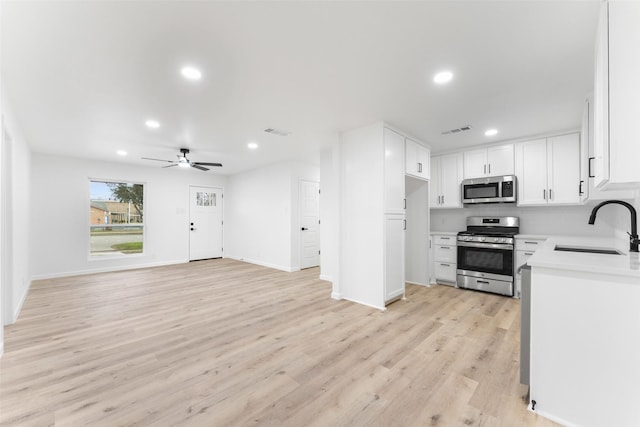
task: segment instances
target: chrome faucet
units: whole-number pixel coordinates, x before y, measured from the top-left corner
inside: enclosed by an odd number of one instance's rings
[[[630,252],[639,252],[639,248],[640,240],[638,235],[637,226],[637,213],[635,209],[632,205],[627,202],[618,200],[608,200],[601,203],[594,207],[591,213],[588,223],[591,225],[595,224],[596,215],[599,209],[605,205],[610,204],[619,204],[624,206],[628,208],[630,212],[631,216],[631,233],[628,233],[630,237]]]

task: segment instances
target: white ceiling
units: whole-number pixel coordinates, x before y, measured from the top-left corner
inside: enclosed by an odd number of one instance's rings
[[[285,159],[317,159],[318,150],[334,141],[338,132],[383,120],[431,144],[435,152],[579,127],[584,97],[592,89],[594,44],[599,0],[588,1],[268,2],[124,2],[90,1],[2,2],[2,78],[20,126],[33,151],[158,166],[140,156],[173,159],[181,146],[192,149],[191,160],[223,162],[225,168],[212,172],[230,174]],[[204,74],[200,82],[185,81],[178,72],[185,63],[198,66]],[[454,80],[444,87],[431,82],[434,73],[445,68],[454,71]],[[442,135],[443,131],[469,124],[473,131],[455,135]],[[273,136],[262,131],[269,126],[290,131],[289,137]],[[147,118],[155,118],[163,125],[155,131],[143,126]],[[501,132],[491,139],[483,135],[490,126]],[[250,140],[261,144],[253,153],[245,147]],[[129,152],[126,158],[115,155],[118,148]]]

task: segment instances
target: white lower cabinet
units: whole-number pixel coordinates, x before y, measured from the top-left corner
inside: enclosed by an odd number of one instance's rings
[[[520,298],[522,285],[521,284],[521,273],[519,270],[535,252],[538,248],[542,246],[546,240],[546,237],[541,236],[531,237],[522,236],[524,237],[516,237],[515,242],[515,285],[514,296]]]
[[[432,233],[432,241],[434,265],[434,282],[450,285],[456,285],[457,256],[456,235],[452,233],[442,234]]]
[[[385,262],[384,283],[385,301],[386,303],[404,296],[405,288],[405,228],[406,223],[404,215],[385,215],[385,249],[384,258]]]

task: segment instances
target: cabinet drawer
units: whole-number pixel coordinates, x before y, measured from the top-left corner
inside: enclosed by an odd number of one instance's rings
[[[542,246],[547,239],[516,239],[516,243],[515,247],[516,251],[521,251],[534,252]]]
[[[456,263],[447,263],[435,261],[435,274],[436,280],[439,280],[451,282],[456,282]]]
[[[456,239],[457,237],[455,235],[449,236],[434,235],[433,237],[435,246],[436,245],[451,245],[455,246],[456,244]]]
[[[527,262],[527,260],[535,253],[532,251],[516,251],[516,273],[518,278],[520,277],[520,273],[518,273],[518,269]]]
[[[435,248],[434,260],[439,261],[450,263],[457,263],[456,254],[456,246],[452,246],[436,245]]]

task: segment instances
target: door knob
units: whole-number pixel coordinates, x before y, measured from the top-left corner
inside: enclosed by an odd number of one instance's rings
[[[195,228],[191,227],[190,229],[191,231],[195,231]]]
[[[302,227],[301,230],[304,231],[308,230],[308,228],[304,227]]]

